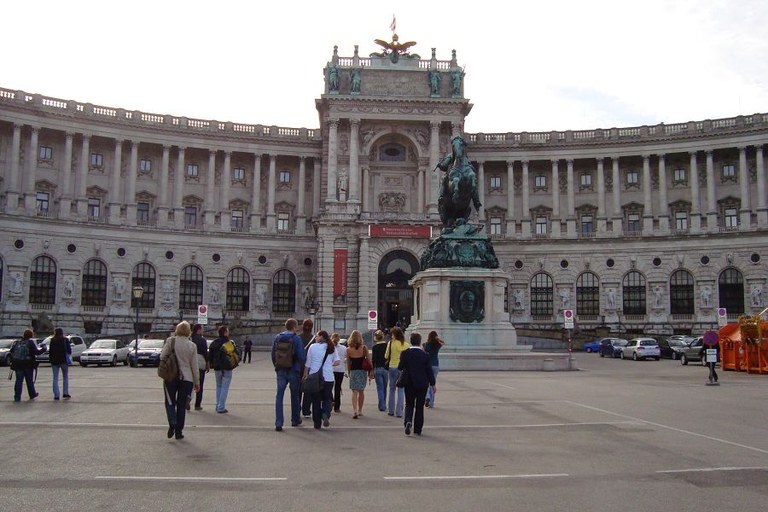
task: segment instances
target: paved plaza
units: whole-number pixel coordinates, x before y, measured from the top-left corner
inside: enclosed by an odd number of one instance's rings
[[[343,398],[342,413],[332,415],[330,428],[317,432],[310,425],[274,432],[274,375],[264,352],[258,352],[253,363],[236,369],[225,416],[214,412],[215,381],[211,372],[206,380],[205,411],[189,413],[184,441],[167,440],[160,381],[154,368],[71,368],[71,401],[53,402],[50,367],[42,365],[37,382],[39,399],[13,404],[12,381],[0,381],[0,429],[4,458],[0,468],[0,509],[10,511],[248,510],[253,511],[527,511],[763,511],[768,494],[768,377],[720,371],[720,387],[705,386],[706,370],[698,365],[681,366],[676,360],[637,362],[603,359],[594,354],[576,354],[580,372],[444,372],[439,375],[436,409],[427,410],[423,437],[404,436],[401,420],[377,411],[375,389],[368,388],[363,418],[352,420],[349,390]]]

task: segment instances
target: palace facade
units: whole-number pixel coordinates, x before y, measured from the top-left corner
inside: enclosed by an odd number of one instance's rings
[[[765,304],[768,212],[764,147],[768,141],[768,113],[649,126],[570,131],[464,134],[463,125],[473,106],[464,95],[464,75],[456,60],[421,59],[412,55],[360,57],[356,46],[353,57],[340,57],[336,50],[325,67],[325,89],[316,101],[320,129],[255,125],[154,114],[0,89],[0,332],[14,336],[30,325],[101,335],[132,333],[137,316],[141,330],[166,331],[180,318],[197,319],[197,305],[207,305],[209,322],[236,323],[241,333],[314,314],[321,328],[343,332],[367,328],[369,310],[376,310],[381,327],[407,321],[418,304],[408,282],[419,269],[420,255],[440,229],[436,206],[440,171],[432,171],[455,135],[463,135],[478,173],[482,208],[473,221],[485,225],[502,267],[510,276],[505,307],[515,327],[561,328],[563,309],[573,309],[580,326],[607,325],[621,332],[694,333],[716,325],[720,307],[728,318],[759,312]],[[144,290],[140,300],[132,297],[133,288]]]

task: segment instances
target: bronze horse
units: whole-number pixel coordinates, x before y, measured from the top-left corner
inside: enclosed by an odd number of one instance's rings
[[[482,206],[478,196],[477,175],[475,169],[466,154],[466,143],[459,135],[451,139],[452,153],[443,158],[437,165],[435,169],[440,169],[446,172],[440,190],[438,201],[438,209],[443,227],[443,233],[451,233],[455,228],[466,224],[471,214],[471,207],[473,203],[476,211]]]

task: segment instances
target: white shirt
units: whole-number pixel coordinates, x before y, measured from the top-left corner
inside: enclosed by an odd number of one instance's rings
[[[341,363],[338,365],[333,367],[333,372],[338,373],[344,373],[346,369],[347,347],[339,343],[336,347],[336,355]]]
[[[327,349],[327,344],[316,342],[309,348],[305,365],[305,367],[309,369],[310,374],[318,371],[325,356]],[[327,382],[334,382],[333,369],[333,363],[339,360],[338,354],[335,351],[328,355],[323,366],[323,379]]]

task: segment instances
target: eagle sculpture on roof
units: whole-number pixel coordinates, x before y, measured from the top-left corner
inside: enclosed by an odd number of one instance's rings
[[[374,42],[383,47],[384,51],[380,54],[371,54],[378,56],[390,56],[391,61],[394,63],[398,62],[400,55],[407,56],[409,48],[417,44],[415,41],[411,41],[403,43],[399,42],[398,36],[395,32],[392,37],[392,42],[387,42],[380,39],[375,39]]]

